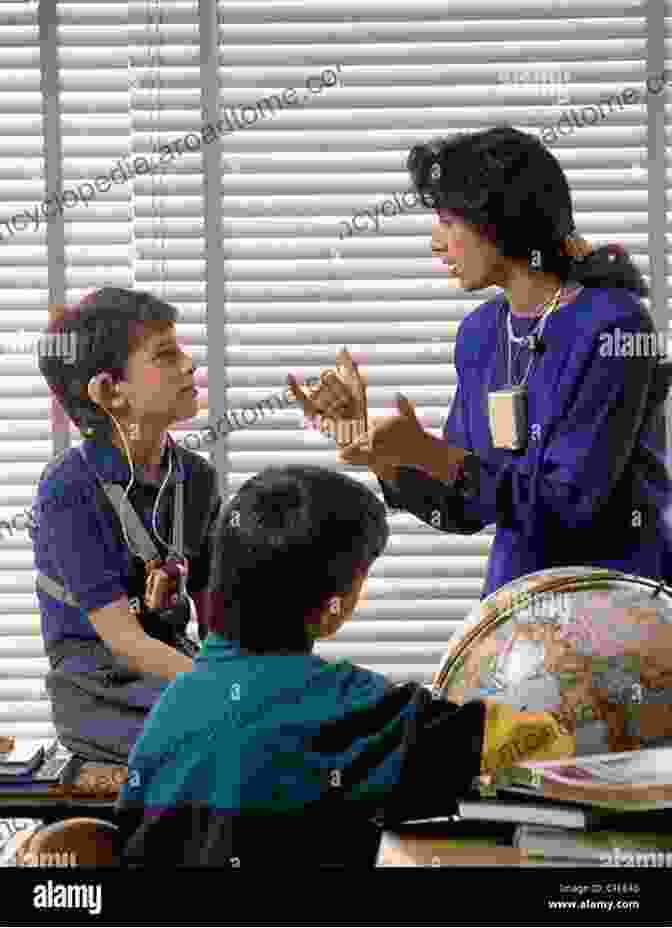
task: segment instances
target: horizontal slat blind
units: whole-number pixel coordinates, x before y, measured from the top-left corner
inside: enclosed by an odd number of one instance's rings
[[[669,173],[672,151],[672,108],[669,94],[666,89],[664,100],[664,146],[660,156],[663,160],[666,180],[664,192],[665,228],[665,313],[661,314],[658,322],[660,330],[668,336],[666,345],[668,358],[672,358],[672,291],[672,232]],[[672,0],[665,0],[664,15],[664,71],[672,71]],[[667,409],[667,453],[668,465],[672,473],[672,392],[668,394]]]
[[[439,436],[455,391],[454,342],[460,320],[497,290],[468,294],[448,288],[444,265],[435,266],[430,256],[431,216],[426,210],[389,206],[374,231],[374,210],[410,188],[404,162],[411,146],[432,136],[480,130],[500,121],[532,133],[555,125],[562,115],[644,81],[646,53],[644,6],[616,3],[419,2],[414,4],[313,1],[274,4],[220,0],[222,107],[234,112],[242,126],[223,138],[224,214],[229,283],[226,293],[230,406],[251,405],[267,390],[281,390],[288,368],[308,377],[333,364],[338,347],[346,343],[368,377],[371,416],[392,415],[397,388],[414,401],[423,424]],[[371,570],[365,599],[333,640],[317,644],[316,652],[328,658],[347,657],[396,679],[430,680],[451,635],[480,596],[493,530],[469,537],[442,534],[404,512],[390,516],[392,532],[387,549]],[[639,169],[646,152],[646,104],[613,110],[607,124],[578,128],[550,145],[569,175],[578,230],[596,243],[620,240],[647,272],[647,180]],[[294,409],[230,435],[232,490],[270,463],[300,463],[339,467],[331,442],[314,432],[301,430],[301,415]],[[306,90],[306,80],[338,66],[339,82],[317,94]],[[269,114],[265,102],[293,87],[302,101]],[[345,469],[378,493],[378,482],[362,468]],[[355,213],[368,208],[373,218],[356,220],[362,232],[345,232]]]
[[[666,256],[666,271],[665,275],[667,308],[672,305],[672,207],[670,203],[670,185],[668,179],[665,189],[665,210],[666,222],[665,226]],[[665,140],[663,156],[667,175],[672,161],[672,106],[668,102],[670,98],[667,92],[665,98]],[[665,70],[672,70],[672,0],[665,0]],[[672,312],[668,312],[665,318],[667,323],[664,327],[668,334],[668,354],[672,358]],[[668,419],[669,448],[672,455],[672,400],[670,406],[671,415]]]
[[[151,0],[132,0],[128,3],[129,27],[129,55],[132,121],[130,138],[133,164],[144,158],[154,169],[148,172],[138,173],[132,183],[133,203],[134,279],[136,288],[149,291],[179,307],[182,322],[178,326],[178,337],[193,351],[194,364],[200,368],[197,379],[201,388],[201,414],[195,422],[183,422],[172,432],[179,441],[189,432],[207,426],[207,389],[205,303],[204,213],[202,156],[198,143],[201,112],[198,0],[166,4]]]
[[[43,685],[46,668],[34,587],[33,556],[24,510],[29,509],[40,472],[52,453],[47,390],[37,365],[35,337],[47,320],[48,288],[46,230],[44,216],[37,222],[23,214],[33,215],[45,198],[40,53],[37,3],[9,2],[0,4],[0,252],[0,499],[0,611],[0,731],[8,735],[37,737],[53,732]]]

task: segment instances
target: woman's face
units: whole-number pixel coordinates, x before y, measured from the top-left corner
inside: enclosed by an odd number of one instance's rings
[[[441,258],[442,263],[448,266],[454,265],[454,270],[449,271],[451,278],[457,279],[462,290],[479,290],[500,282],[503,259],[493,243],[478,233],[477,228],[446,210],[440,210],[433,213],[432,244],[432,255]]]

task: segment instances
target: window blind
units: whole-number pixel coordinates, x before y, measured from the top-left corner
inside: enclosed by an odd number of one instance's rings
[[[606,107],[607,117],[546,140],[568,173],[578,231],[597,245],[620,240],[648,277],[650,213],[669,190],[650,186],[647,158],[648,9],[645,4],[606,2],[446,2],[267,2],[220,0],[216,7],[218,56],[203,61],[200,18],[215,2],[56,3],[61,184],[70,189],[135,164],[141,156],[154,164],[162,146],[183,138],[182,152],[69,208],[51,221],[65,230],[65,262],[48,255],[45,222],[9,234],[2,222],[44,200],[46,190],[37,3],[0,4],[0,105],[1,263],[0,320],[3,338],[21,328],[34,335],[44,326],[53,278],[62,274],[65,297],[73,302],[90,286],[116,285],[150,290],[181,309],[179,332],[202,369],[203,405],[198,418],[172,431],[178,440],[214,424],[221,407],[234,412],[284,394],[287,370],[306,379],[332,364],[345,343],[368,377],[370,416],[392,415],[398,388],[414,402],[423,425],[439,436],[457,385],[452,360],[460,320],[497,290],[470,294],[451,289],[430,256],[431,215],[412,204],[404,162],[411,146],[432,136],[484,129],[501,121],[536,134],[581,118],[581,109],[637,86],[642,102]],[[492,530],[469,537],[443,534],[404,512],[390,515],[391,535],[387,550],[375,564],[355,615],[332,640],[317,643],[316,652],[328,659],[344,657],[396,679],[429,682],[451,638],[481,594]],[[43,681],[47,666],[41,642],[30,538],[20,527],[0,536],[0,728],[21,737],[53,733]],[[3,433],[0,512],[5,521],[29,506],[41,471],[56,448],[46,386],[30,353],[4,352],[0,358]],[[256,472],[272,464],[315,464],[339,470],[333,443],[305,427],[297,406],[265,403],[264,412],[198,453],[213,454],[227,498]],[[221,188],[221,240],[215,242],[204,216],[212,206],[207,191]],[[214,68],[220,96],[218,112],[204,112],[203,78]],[[218,139],[195,146],[207,118],[220,124]],[[210,359],[225,388],[208,395],[206,367]],[[360,467],[344,470],[379,494],[378,482]],[[669,322],[669,293],[660,325]],[[205,284],[219,277],[222,292]],[[666,36],[672,13],[666,0]]]
[[[52,453],[47,390],[37,366],[34,338],[47,319],[48,281],[45,227],[25,215],[45,198],[40,52],[37,3],[7,3],[0,4],[0,335],[0,424],[2,441],[0,445],[0,611],[0,730],[7,734],[39,737],[52,731],[43,685],[46,663],[41,641],[39,613],[35,596],[32,548],[26,528],[25,509],[29,509],[39,475]]]

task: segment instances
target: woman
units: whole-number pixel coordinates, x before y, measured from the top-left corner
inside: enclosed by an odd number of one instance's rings
[[[648,295],[646,284],[620,245],[592,250],[590,244],[575,235],[569,186],[557,160],[536,138],[507,126],[413,147],[406,165],[424,204],[437,210],[432,250],[450,264],[467,292],[500,285],[506,293],[479,306],[461,323],[456,342],[457,391],[440,440],[423,430],[408,399],[397,397],[399,415],[380,420],[340,455],[341,461],[368,465],[378,476],[388,505],[408,510],[440,531],[470,534],[496,523],[482,598],[512,580],[541,569],[575,565],[607,567],[658,580],[666,576],[664,560],[668,539],[661,512],[670,504],[672,484],[665,463],[664,379],[658,355],[652,351],[633,356],[631,336],[644,332],[646,344],[656,340],[652,319],[637,297]],[[290,374],[288,379],[307,415],[326,413],[337,418],[352,409],[352,384],[328,371],[319,390],[307,396]]]

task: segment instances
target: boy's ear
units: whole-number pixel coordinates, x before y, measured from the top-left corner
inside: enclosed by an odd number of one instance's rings
[[[102,372],[90,378],[88,385],[88,394],[91,400],[97,404],[103,406],[106,404],[100,400],[104,400],[103,393],[103,389],[107,386],[114,394],[118,394],[120,389],[118,384],[114,384],[112,377],[108,372]],[[117,396],[114,396],[112,401],[119,399]]]

